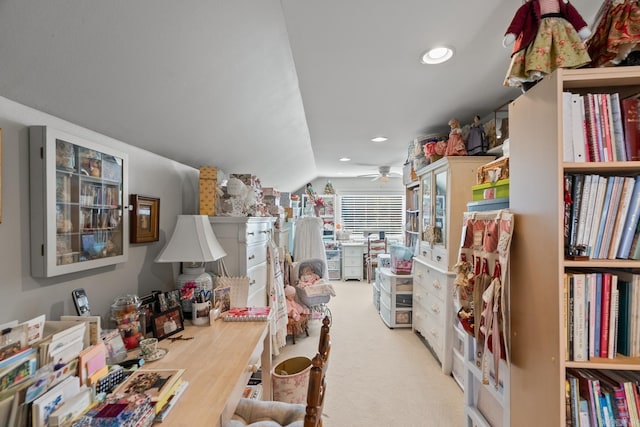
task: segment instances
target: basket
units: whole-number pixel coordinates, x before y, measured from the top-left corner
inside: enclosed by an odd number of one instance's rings
[[[389,250],[391,258],[391,270],[393,274],[402,275],[407,275],[411,274],[413,258],[413,253],[412,249],[404,246],[398,245],[392,245]]]

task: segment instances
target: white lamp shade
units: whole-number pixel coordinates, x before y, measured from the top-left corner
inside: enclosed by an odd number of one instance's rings
[[[170,240],[155,260],[155,262],[210,262],[224,257],[226,253],[216,238],[207,215],[179,215],[177,221],[176,226]]]

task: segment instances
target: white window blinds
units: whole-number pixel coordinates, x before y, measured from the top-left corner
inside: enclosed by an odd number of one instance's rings
[[[342,195],[340,201],[341,223],[342,229],[351,231],[354,234],[361,234],[366,230],[379,230],[384,231],[388,235],[400,235],[403,233],[404,215],[404,195]]]

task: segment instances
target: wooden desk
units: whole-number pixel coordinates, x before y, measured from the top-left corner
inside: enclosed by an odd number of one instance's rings
[[[271,340],[269,322],[225,322],[219,319],[211,326],[186,326],[185,330],[173,336],[194,337],[192,340],[171,342],[169,338],[159,342],[158,347],[169,350],[165,357],[157,361],[146,364],[144,368],[185,368],[183,378],[188,381],[189,385],[162,425],[171,426],[223,426],[233,414],[254,367],[261,364],[262,370],[263,399],[271,400]]]

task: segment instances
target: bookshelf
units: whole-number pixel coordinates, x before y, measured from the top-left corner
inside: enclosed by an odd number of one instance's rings
[[[415,249],[419,241],[420,233],[420,194],[419,181],[415,180],[406,185],[405,196],[405,221],[404,246]]]
[[[640,171],[640,162],[576,163],[563,163],[563,128],[562,91],[585,94],[592,92],[609,93],[618,92],[623,98],[640,92],[640,66],[611,68],[567,70],[560,68],[510,104],[509,111],[511,145],[510,150],[510,207],[518,218],[511,250],[511,312],[510,425],[530,425],[533,419],[537,425],[566,426],[565,380],[567,369],[610,369],[619,372],[640,371],[640,358],[616,357],[612,359],[593,358],[586,361],[566,361],[565,354],[568,349],[565,327],[564,276],[567,271],[588,269],[620,271],[640,268],[639,261],[593,259],[581,260],[564,260],[564,174],[577,172],[636,176]]]

